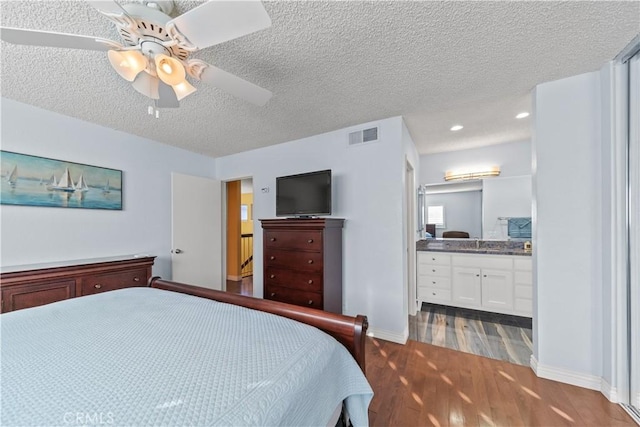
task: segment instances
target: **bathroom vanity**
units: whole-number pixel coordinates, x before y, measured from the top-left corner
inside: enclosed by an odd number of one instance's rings
[[[523,249],[523,242],[476,241],[467,239],[462,241],[435,239],[417,242],[417,298],[420,304],[425,302],[526,317],[532,317],[532,266],[531,253]]]

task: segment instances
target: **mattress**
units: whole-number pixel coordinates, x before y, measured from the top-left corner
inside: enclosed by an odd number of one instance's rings
[[[368,425],[367,409],[373,393],[361,370],[346,349],[330,336],[315,328],[283,317],[187,295],[150,288],[127,288],[0,315],[1,341],[1,399],[0,424],[5,425],[170,425],[220,426],[325,425],[343,400],[354,427]]]

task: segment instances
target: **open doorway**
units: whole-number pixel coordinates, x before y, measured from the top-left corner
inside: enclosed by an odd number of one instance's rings
[[[253,183],[251,177],[240,180],[230,181],[226,183],[226,268],[227,273],[226,282],[226,291],[253,297]]]

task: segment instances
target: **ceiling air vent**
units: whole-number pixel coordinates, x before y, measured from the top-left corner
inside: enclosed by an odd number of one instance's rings
[[[374,127],[372,128],[366,129],[350,133],[349,136],[349,145],[355,145],[363,143],[367,143],[374,142],[378,141],[378,127]]]

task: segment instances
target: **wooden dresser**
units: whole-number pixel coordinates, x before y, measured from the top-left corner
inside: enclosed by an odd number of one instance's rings
[[[8,267],[0,268],[1,313],[47,304],[65,299],[134,286],[146,286],[150,278],[155,257],[149,256],[140,257],[132,256],[112,257]]]
[[[320,218],[316,219],[261,219],[263,231],[263,260],[264,298],[323,310],[340,314],[342,313],[342,230],[345,219],[329,218]]]

